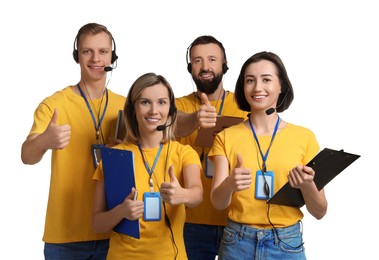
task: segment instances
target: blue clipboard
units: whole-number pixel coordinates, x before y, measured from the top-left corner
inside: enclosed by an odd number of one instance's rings
[[[130,194],[132,187],[135,187],[134,164],[134,155],[132,151],[103,147],[101,149],[102,163],[104,178],[105,194],[106,198],[107,208],[111,209],[123,202],[126,197]],[[133,220],[123,219],[114,229],[114,231],[139,239],[140,237],[140,229],[139,220]]]
[[[315,170],[315,174],[314,181],[319,191],[341,172],[356,160],[360,157],[360,155],[348,153],[341,150],[339,151],[327,148],[325,148],[317,154],[307,165]],[[269,204],[277,204],[281,205],[297,207],[301,207],[305,204],[304,199],[300,190],[291,187],[288,182],[266,202]]]

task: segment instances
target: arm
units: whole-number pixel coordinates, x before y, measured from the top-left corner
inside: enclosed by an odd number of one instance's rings
[[[143,201],[133,200],[134,194],[136,192],[135,188],[132,188],[131,193],[127,196],[123,202],[112,209],[107,211],[106,206],[104,185],[104,181],[97,181],[96,184],[93,209],[93,228],[96,233],[106,233],[110,231],[124,218],[131,220],[135,220],[141,217],[144,211],[144,206]]]
[[[24,164],[35,164],[39,162],[48,149],[63,149],[69,144],[71,132],[71,128],[68,124],[62,125],[58,125],[56,124],[58,116],[58,110],[55,108],[54,113],[48,126],[45,131],[41,134],[34,134],[29,136],[24,142],[22,146],[21,153],[21,159]]]
[[[199,109],[199,110],[189,114],[182,111],[178,111],[177,118],[178,122],[176,128],[175,135],[179,137],[183,137],[187,136],[191,134],[200,127],[205,128],[210,128],[215,126],[217,117],[216,108],[211,105],[206,94],[202,92],[201,97],[202,104]]]
[[[326,214],[327,208],[327,202],[324,191],[323,189],[319,191],[314,181],[314,177],[315,173],[311,167],[299,165],[291,170],[288,176],[288,180],[291,187],[300,189],[302,193],[308,212],[317,219],[321,219]]]
[[[170,181],[162,183],[161,186],[160,191],[163,201],[171,205],[177,205],[183,203],[190,208],[195,207],[202,202],[203,196],[203,189],[200,176],[200,167],[195,164],[184,166],[183,171],[185,186],[183,189],[175,175],[173,165],[170,166],[169,171]]]
[[[211,201],[214,207],[218,210],[222,210],[226,208],[230,205],[233,192],[240,191],[244,190],[249,188],[251,183],[251,169],[243,168],[242,163],[242,155],[237,155],[237,162],[236,166],[233,170],[232,174],[229,175],[229,164],[225,156],[214,156],[213,159],[215,168],[214,175],[212,180],[211,197]]]

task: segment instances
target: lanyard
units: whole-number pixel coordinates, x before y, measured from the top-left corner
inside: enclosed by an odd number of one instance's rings
[[[158,160],[160,156],[162,150],[163,144],[161,143],[158,151],[155,158],[152,168],[151,169],[143,153],[141,145],[138,142],[138,147],[141,153],[142,157],[142,158],[144,162],[145,167],[148,173],[150,178],[149,182],[150,186],[150,192],[154,192],[153,184],[152,175],[156,166]]]
[[[88,101],[79,84],[78,82],[77,86],[79,90],[81,95],[84,99],[86,103],[88,109],[91,115],[94,125],[96,132],[96,139],[99,140],[99,134],[100,134],[99,130],[102,122],[105,115],[106,109],[107,109],[108,101],[108,89],[106,89],[106,101],[103,112],[100,119],[99,120],[98,124],[96,126],[96,120],[94,114],[90,105]]]
[[[219,110],[218,115],[222,115],[221,114],[223,108],[226,92],[225,90],[224,90],[221,103],[220,105],[220,109]]]
[[[266,161],[268,157],[269,151],[273,143],[275,136],[277,132],[280,120],[280,119],[279,115],[274,129],[274,130],[270,143],[265,155],[263,155],[263,153],[261,149],[260,144],[255,131],[252,123],[250,117],[249,118],[250,127],[251,127],[254,137],[260,151],[261,156],[263,161],[262,166],[263,169],[262,169],[264,173],[267,171],[266,166]]]

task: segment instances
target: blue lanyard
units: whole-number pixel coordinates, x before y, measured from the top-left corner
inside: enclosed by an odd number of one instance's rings
[[[249,118],[250,127],[251,127],[254,137],[260,151],[260,152],[263,162],[262,164],[263,172],[266,172],[267,170],[266,165],[266,161],[268,157],[269,151],[272,145],[276,134],[279,126],[280,119],[279,115],[274,129],[274,130],[270,143],[265,155],[263,155],[262,148],[261,150],[260,144],[255,131],[252,123],[250,117]]]
[[[145,167],[149,175],[150,179],[150,191],[153,192],[153,184],[152,175],[156,166],[158,160],[160,156],[163,146],[162,142],[157,153],[152,167],[150,169],[150,167],[143,153],[141,145],[138,142],[138,147],[142,156],[142,158],[144,162]]]
[[[78,82],[77,86],[79,90],[81,95],[84,99],[86,103],[88,109],[91,115],[94,125],[96,132],[96,137],[97,141],[99,138],[99,134],[100,134],[99,130],[102,122],[105,115],[106,109],[107,109],[108,101],[108,89],[106,89],[106,101],[103,112],[100,119],[99,120],[98,124],[96,126],[96,120],[94,114],[90,105],[85,95],[80,87],[79,83]]]
[[[223,107],[226,93],[225,89],[222,97],[222,101],[220,105],[220,109],[219,110],[218,115],[222,115],[221,114]]]

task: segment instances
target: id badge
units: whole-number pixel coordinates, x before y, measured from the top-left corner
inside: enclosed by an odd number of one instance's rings
[[[259,169],[256,173],[256,184],[255,191],[256,189],[255,198],[258,199],[262,199],[266,200],[272,197],[273,196],[274,188],[274,174],[272,171],[268,171],[264,173],[260,170]]]
[[[101,148],[106,147],[102,144],[93,144],[91,148],[91,150],[93,161],[94,168],[96,169],[99,164],[99,163],[101,160]]]
[[[213,177],[214,173],[214,165],[213,161],[208,158],[208,155],[206,155],[206,162],[205,173],[206,177],[211,178]]]
[[[147,221],[160,221],[161,219],[162,208],[161,197],[159,192],[146,192],[143,194],[144,208],[144,220]]]

